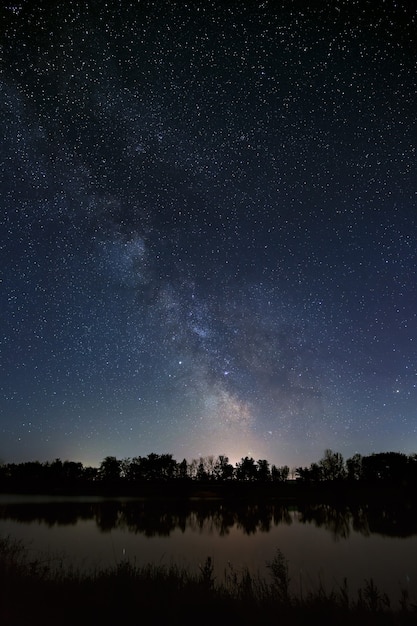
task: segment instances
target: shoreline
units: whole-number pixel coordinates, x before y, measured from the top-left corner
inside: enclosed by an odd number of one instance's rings
[[[334,589],[326,590],[318,579],[316,590],[291,592],[288,561],[280,550],[276,550],[266,564],[270,576],[262,576],[246,570],[240,571],[231,566],[221,579],[215,576],[212,558],[208,557],[195,572],[184,566],[147,564],[139,566],[128,561],[122,561],[113,566],[86,573],[56,565],[46,559],[39,561],[29,559],[26,547],[18,541],[0,538],[0,621],[3,626],[53,624],[57,623],[61,625],[98,623],[107,624],[128,620],[132,624],[141,624],[146,615],[147,623],[192,624],[197,618],[198,624],[211,624],[220,618],[228,623],[241,625],[274,620],[291,620],[292,624],[328,623],[369,625],[406,625],[414,623],[417,618],[417,606],[413,605],[405,589],[401,589],[398,597],[391,603],[384,591],[376,587],[372,579],[366,580],[353,596],[346,580]]]

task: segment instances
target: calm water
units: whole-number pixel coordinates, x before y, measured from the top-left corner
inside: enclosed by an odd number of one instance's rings
[[[236,571],[245,566],[268,576],[266,562],[272,558],[276,548],[280,548],[289,562],[293,591],[316,589],[320,581],[329,589],[338,587],[346,576],[352,594],[370,578],[396,602],[402,588],[408,588],[411,598],[417,599],[417,518],[415,510],[365,507],[350,509],[336,509],[330,506],[300,507],[279,504],[241,505],[202,501],[187,502],[181,505],[128,499],[108,500],[100,498],[52,498],[12,496],[0,497],[0,536],[10,535],[25,542],[34,558],[54,559],[88,569],[114,564],[126,559],[141,563],[169,564],[173,561],[196,570],[211,555],[219,580],[231,562]]]

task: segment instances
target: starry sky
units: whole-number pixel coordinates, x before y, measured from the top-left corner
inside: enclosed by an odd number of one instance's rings
[[[7,462],[61,458],[96,465],[108,454],[121,458],[169,452],[178,460],[225,453],[233,463],[247,455],[294,467],[320,459],[326,447],[348,456],[385,451],[417,452],[417,258],[417,8],[395,0],[272,1],[46,0],[13,0],[2,2],[1,144],[1,364],[0,459]]]

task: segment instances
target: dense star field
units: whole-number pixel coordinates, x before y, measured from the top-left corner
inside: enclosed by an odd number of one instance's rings
[[[327,447],[348,456],[388,450],[417,453],[417,258],[417,10],[413,3],[377,0],[291,1],[238,1],[22,0],[5,2],[2,9],[1,144],[1,377],[0,458],[4,462],[66,458],[96,465],[107,454],[121,458],[169,451],[178,459],[225,453],[233,463],[247,455],[294,467],[318,459]]]

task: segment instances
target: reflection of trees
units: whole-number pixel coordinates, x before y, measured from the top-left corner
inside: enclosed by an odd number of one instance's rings
[[[392,537],[400,537],[405,538],[417,534],[417,524],[416,520],[417,514],[416,508],[405,506],[401,508],[393,506],[389,506],[385,507],[382,515],[377,506],[373,505],[367,507],[367,520],[369,528],[369,533],[379,534]]]
[[[380,506],[373,504],[371,505],[358,505],[351,507],[341,507],[326,505],[312,505],[301,507],[299,519],[300,523],[313,523],[319,527],[323,527],[333,534],[335,538],[348,538],[351,529],[364,535],[379,534],[392,537],[408,537],[417,534],[417,509],[409,506],[390,505]]]
[[[237,500],[212,501],[208,500],[183,501],[129,500],[105,500],[90,502],[58,502],[14,503],[0,506],[0,518],[29,523],[34,522],[43,523],[51,527],[55,525],[73,525],[82,520],[94,520],[101,532],[108,532],[114,529],[123,529],[149,537],[158,536],[168,536],[176,530],[183,532],[189,530],[199,533],[211,533],[222,536],[227,536],[234,527],[247,534],[266,533],[280,524],[289,525],[293,522],[294,511],[300,523],[313,524],[332,533],[335,538],[348,538],[352,530],[366,536],[377,534],[394,537],[408,537],[417,534],[417,507],[405,506],[356,505],[349,507],[333,505],[305,505],[291,508],[277,502],[248,502]]]
[[[360,533],[365,536],[370,536],[371,533],[369,527],[368,516],[367,511],[367,507],[360,506],[356,506],[352,511],[352,527],[355,531]]]
[[[0,518],[29,523],[33,522],[44,523],[49,526],[74,524],[79,520],[94,520],[101,531],[106,532],[119,528],[125,528],[131,532],[143,534],[148,537],[157,536],[168,536],[177,529],[183,532],[188,529],[201,533],[211,533],[223,536],[228,534],[233,527],[240,528],[246,534],[270,531],[271,527],[281,524],[290,524],[292,519],[288,508],[282,505],[219,501],[163,502],[148,500],[132,501],[106,500],[99,502],[75,502],[18,503],[3,505],[0,509]]]
[[[122,513],[122,509],[119,503],[115,501],[111,501],[109,502],[104,502],[97,510],[95,516],[95,520],[98,527],[102,532],[110,532],[112,529],[117,528],[123,525],[122,522],[123,518]]]
[[[260,512],[257,505],[249,505],[243,509],[239,511],[239,516],[237,520],[237,527],[242,529],[245,534],[255,534],[260,528],[261,519]]]
[[[148,506],[144,501],[137,508],[136,503],[126,503],[123,512],[123,519],[128,530],[137,534],[142,534],[147,537],[160,536],[168,536],[177,529],[184,531],[186,525],[184,513],[181,508],[161,506],[151,504]]]
[[[292,524],[293,522],[292,512],[286,507],[279,506],[281,507],[274,507],[273,516],[273,525],[277,527],[280,523],[288,526]]]
[[[340,538],[347,539],[350,534],[350,527],[351,515],[349,509],[339,509],[333,506],[327,505],[312,505],[301,509],[301,514],[298,520],[302,523],[313,523],[318,527],[323,527],[330,532],[331,532],[334,538]]]
[[[97,503],[63,502],[26,502],[20,503],[7,504],[0,506],[0,519],[10,519],[14,521],[26,523],[36,522],[40,524],[45,524],[49,527],[60,525],[74,525],[79,521],[95,518]]]

